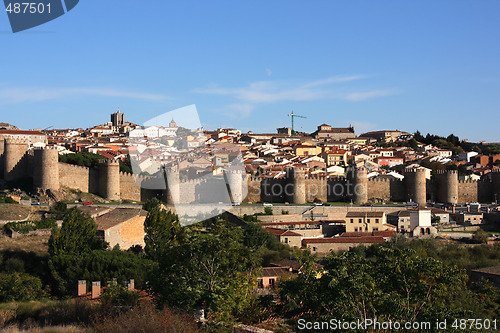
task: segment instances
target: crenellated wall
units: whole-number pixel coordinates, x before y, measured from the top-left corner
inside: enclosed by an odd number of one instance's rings
[[[60,186],[64,186],[84,192],[93,193],[98,193],[99,189],[98,174],[98,170],[92,169],[86,167],[73,165],[59,162],[59,174]]]
[[[458,181],[457,171],[438,172],[433,182],[426,180],[423,170],[406,169],[404,180],[382,177],[368,179],[364,168],[353,170],[346,177],[326,178],[305,175],[301,169],[288,169],[286,177],[280,179],[266,178],[257,178],[234,171],[225,172],[224,177],[206,179],[182,180],[177,172],[165,174],[167,181],[170,185],[168,192],[164,176],[158,178],[138,176],[119,172],[119,162],[108,160],[101,162],[98,170],[58,162],[58,151],[53,148],[28,150],[27,140],[0,139],[0,169],[5,180],[12,181],[24,178],[32,178],[35,190],[56,190],[62,186],[86,192],[98,194],[109,200],[145,201],[150,198],[156,197],[170,203],[178,202],[187,203],[196,202],[200,203],[227,202],[241,202],[304,203],[318,201],[326,202],[343,201],[359,204],[369,201],[390,201],[401,202],[410,200],[424,204],[429,200],[448,203],[489,202],[500,199],[500,172],[491,172],[491,180],[475,181]],[[248,194],[243,196],[244,182],[248,184]]]

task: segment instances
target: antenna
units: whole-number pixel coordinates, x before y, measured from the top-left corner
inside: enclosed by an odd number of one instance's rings
[[[307,118],[307,117],[294,114],[293,109],[291,113],[292,114],[288,114],[289,117],[291,117],[292,129],[292,135],[296,134],[295,133],[294,126],[294,119],[295,117],[302,118]]]

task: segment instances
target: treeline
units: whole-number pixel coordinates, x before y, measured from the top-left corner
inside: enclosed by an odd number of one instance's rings
[[[256,298],[252,294],[259,268],[270,262],[291,256],[291,249],[268,233],[258,224],[250,223],[245,227],[236,226],[220,217],[187,227],[181,227],[177,216],[160,208],[157,200],[151,200],[143,206],[149,210],[145,223],[145,249],[136,246],[128,250],[116,248],[111,250],[96,233],[97,229],[95,221],[75,208],[67,209],[61,203],[54,208],[53,214],[64,219],[61,228],[54,227],[49,242],[48,256],[22,252],[5,252],[0,260],[0,274],[13,276],[0,285],[0,302],[36,300],[44,297],[67,298],[75,295],[78,280],[97,281],[104,283],[116,279],[119,283],[134,279],[136,288],[144,290],[153,295],[158,307],[168,306],[190,312],[199,309],[204,309],[209,317],[224,320],[243,320],[246,310]],[[121,298],[128,305],[135,303],[134,296],[122,288],[120,292],[113,293],[110,304]]]
[[[427,144],[431,144],[438,147],[442,149],[448,149],[452,150],[454,154],[457,154],[466,151],[473,151],[477,152],[481,154],[489,155],[494,154],[500,154],[500,145],[494,144],[485,145],[480,143],[467,142],[462,140],[457,136],[453,134],[448,135],[450,136],[444,137],[427,133],[424,137],[418,130],[414,134],[414,139],[419,142]]]
[[[87,152],[78,152],[78,153],[59,155],[59,162],[91,168],[97,168],[100,160],[106,159],[105,157],[98,154]],[[120,172],[132,173],[129,155],[124,161],[120,161]]]
[[[343,321],[363,321],[367,318],[372,319],[376,318],[378,322],[434,322],[447,319],[450,323],[456,318],[480,318],[494,320],[500,313],[498,291],[487,281],[471,282],[465,270],[455,265],[449,265],[438,259],[424,255],[415,250],[390,244],[382,246],[374,246],[367,248],[356,248],[342,254],[332,254],[322,261],[324,266],[319,269],[310,264],[296,277],[282,280],[279,289],[283,305],[277,309],[281,315],[289,319],[298,318],[314,321],[327,321],[333,318]],[[310,257],[309,262],[314,262],[314,258]]]

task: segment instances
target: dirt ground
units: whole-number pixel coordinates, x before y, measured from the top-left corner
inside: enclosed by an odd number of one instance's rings
[[[7,236],[0,232],[0,251],[9,250],[17,250],[29,252],[44,253],[48,253],[48,241],[50,237],[49,235],[39,236],[23,236],[16,238],[11,238]]]

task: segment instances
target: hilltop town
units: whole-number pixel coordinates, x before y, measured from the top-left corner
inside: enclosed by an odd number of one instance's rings
[[[500,148],[484,143],[470,143],[455,136],[441,137],[397,130],[383,130],[357,134],[352,126],[344,128],[321,123],[313,133],[297,132],[288,127],[278,128],[276,133],[242,133],[239,129],[221,128],[214,130],[181,128],[173,118],[164,126],[142,126],[126,121],[124,113],[116,111],[109,122],[86,129],[58,129],[22,130],[10,124],[0,123],[0,221],[4,226],[4,233],[12,239],[51,239],[38,247],[48,252],[51,261],[66,253],[78,256],[81,250],[56,245],[73,238],[66,224],[87,222],[96,226],[87,233],[84,269],[77,269],[69,262],[60,262],[42,282],[49,283],[54,295],[105,303],[116,282],[103,280],[114,271],[93,272],[92,262],[106,259],[97,256],[118,256],[139,271],[125,276],[121,267],[115,273],[127,287],[122,292],[137,292],[140,299],[165,297],[167,304],[184,304],[162,285],[146,287],[148,277],[139,272],[149,262],[126,257],[131,253],[138,253],[161,265],[166,264],[150,242],[167,230],[184,240],[183,247],[198,252],[194,244],[225,229],[229,238],[213,238],[213,242],[236,247],[233,254],[249,252],[258,264],[252,268],[256,283],[249,285],[248,293],[268,298],[278,308],[284,304],[278,297],[297,297],[285,284],[296,276],[298,282],[307,272],[318,279],[331,273],[324,268],[336,256],[372,246],[385,246],[398,253],[398,246],[420,246],[417,240],[432,242],[427,246],[445,246],[490,244],[487,251],[497,249],[500,215],[497,199],[500,193]],[[497,270],[479,270],[471,272],[472,279],[488,278],[497,283]],[[179,251],[170,240],[164,242],[165,251]],[[198,236],[184,238],[182,226]],[[240,256],[230,259],[241,264],[250,258]],[[204,308],[211,313],[219,313],[214,304]],[[191,261],[181,255],[178,259],[181,266]],[[201,306],[197,303],[185,307],[190,310]],[[222,209],[210,212],[214,207],[224,203]],[[161,277],[169,280],[181,273]],[[4,247],[8,249],[10,243],[4,238]],[[467,268],[484,268],[471,265]]]

